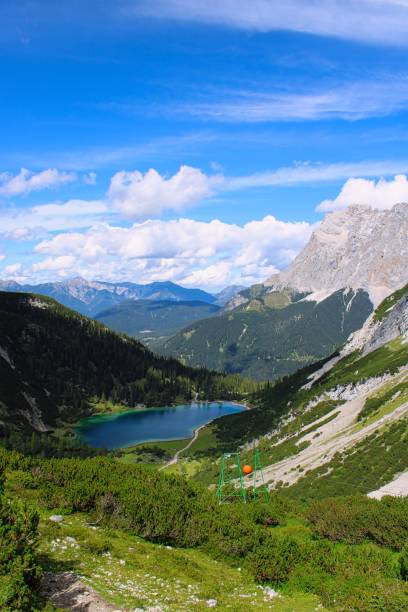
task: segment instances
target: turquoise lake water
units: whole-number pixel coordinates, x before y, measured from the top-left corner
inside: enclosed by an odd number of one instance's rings
[[[211,402],[207,403],[194,403],[169,407],[149,409],[139,409],[113,415],[99,415],[82,420],[76,430],[79,436],[91,447],[112,449],[130,446],[144,442],[181,439],[192,437],[195,429],[217,418],[242,412],[245,407],[229,402]]]

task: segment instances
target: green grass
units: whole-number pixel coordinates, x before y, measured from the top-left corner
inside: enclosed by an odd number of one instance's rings
[[[213,454],[217,452],[218,442],[215,433],[215,426],[211,423],[201,429],[196,440],[194,442],[185,453],[182,454],[183,457],[192,457],[196,458],[200,456],[203,452],[206,454]]]
[[[162,606],[167,611],[193,610],[208,610],[207,600],[213,599],[217,600],[217,610],[229,610],[247,612],[249,601],[251,609],[260,610],[272,609],[281,612],[297,611],[304,612],[314,611],[319,604],[318,598],[312,595],[297,593],[281,596],[270,603],[263,591],[243,569],[231,567],[220,561],[212,559],[200,551],[174,548],[148,543],[139,538],[114,529],[93,528],[88,524],[86,515],[77,514],[67,517],[61,525],[48,521],[48,513],[44,513],[40,524],[41,540],[40,554],[46,571],[72,571],[80,575],[83,582],[92,587],[107,601],[115,605],[129,608]]]
[[[148,442],[121,449],[121,454],[120,461],[127,463],[142,462],[154,465],[161,464],[171,459],[177,451],[185,447],[188,443],[190,439],[180,439],[178,440],[158,441]]]
[[[402,366],[408,364],[408,344],[404,342],[400,337],[361,358],[355,352],[334,366],[327,377],[324,380],[324,387],[360,382],[374,376],[379,376],[385,373],[395,373]]]
[[[387,414],[393,411],[399,406],[408,401],[408,379],[406,379],[397,384],[389,384],[381,388],[380,392],[373,395],[366,399],[364,406],[358,416],[358,422],[362,421],[364,425],[367,425]]]
[[[408,292],[408,284],[403,287],[391,295],[386,298],[378,307],[375,312],[374,317],[375,321],[382,321],[387,315],[390,309],[394,306],[396,302]]]

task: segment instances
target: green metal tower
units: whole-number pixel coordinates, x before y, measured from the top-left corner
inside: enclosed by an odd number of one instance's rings
[[[246,503],[247,499],[239,453],[235,452],[236,453],[226,453],[222,455],[220,469],[220,474],[217,489],[217,496],[219,503],[222,503],[232,501],[237,497]]]
[[[253,501],[255,502],[259,500],[269,501],[269,491],[267,486],[264,481],[263,470],[260,457],[260,453],[257,448],[254,453],[253,476]]]

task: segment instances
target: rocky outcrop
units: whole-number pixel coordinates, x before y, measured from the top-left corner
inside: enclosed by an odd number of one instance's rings
[[[276,289],[291,287],[301,291],[327,294],[346,287],[366,289],[375,306],[387,296],[408,282],[408,204],[401,202],[388,211],[375,210],[367,206],[351,206],[347,209],[329,214],[313,234],[309,242],[288,268],[268,279],[265,284]]]
[[[372,333],[370,338],[365,343],[363,347],[363,353],[368,353],[399,337],[406,338],[408,337],[408,292],[395,305],[389,313],[383,320],[372,327]]]

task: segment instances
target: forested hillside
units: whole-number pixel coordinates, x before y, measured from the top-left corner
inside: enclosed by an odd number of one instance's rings
[[[0,415],[2,423],[12,423],[17,426],[42,431],[55,426],[62,421],[72,422],[91,411],[91,402],[109,400],[117,404],[135,406],[139,403],[150,405],[165,405],[182,399],[188,400],[196,396],[206,398],[235,397],[255,386],[236,377],[229,377],[186,367],[175,360],[156,356],[136,340],[116,334],[100,324],[65,308],[50,298],[18,293],[0,293]]]
[[[216,315],[220,310],[219,306],[205,302],[194,300],[185,301],[167,300],[141,300],[127,300],[116,306],[98,313],[94,318],[112,329],[140,339],[145,345],[153,347],[158,346],[168,338],[184,327],[196,321]]]
[[[349,334],[361,327],[372,310],[372,306],[367,293],[361,290],[337,291],[321,302],[303,300],[304,294],[289,291],[269,292],[259,285],[257,290],[247,290],[241,293],[245,303],[222,315],[194,323],[181,331],[163,345],[162,353],[175,356],[188,365],[208,368],[231,373],[237,373],[259,380],[275,380],[329,355],[347,340]]]

